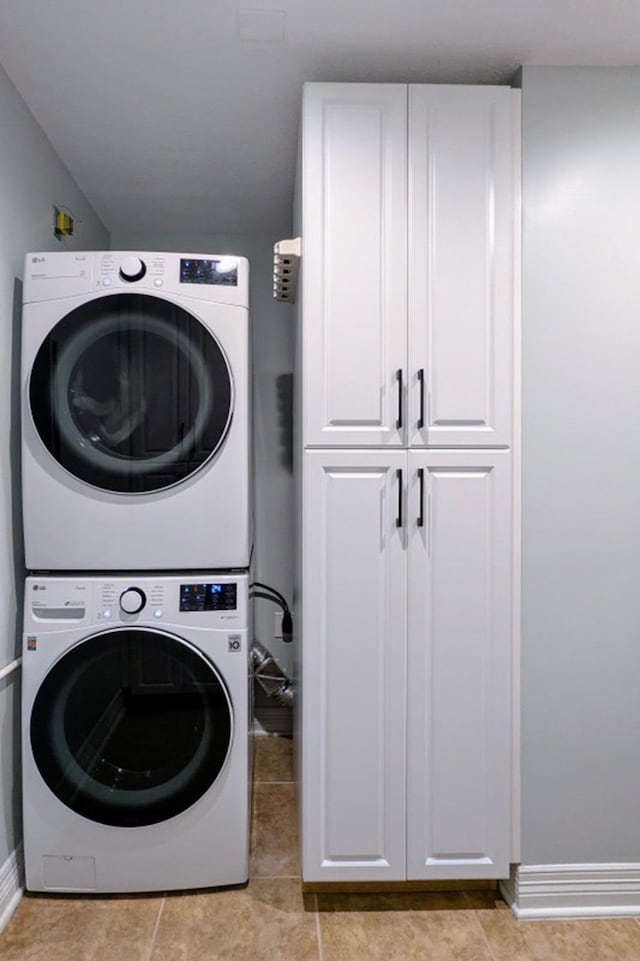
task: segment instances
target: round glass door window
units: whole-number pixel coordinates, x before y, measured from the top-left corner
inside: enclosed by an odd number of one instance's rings
[[[231,703],[224,684],[213,665],[191,645],[171,635],[144,629],[120,629],[96,635],[75,646],[54,664],[37,693],[30,718],[30,738],[34,760],[47,785],[68,808],[93,821],[113,826],[132,827],[154,824],[169,819],[188,809],[213,785],[223,768],[231,746],[233,728]]]
[[[54,327],[40,347],[32,369],[29,388],[31,412],[38,435],[60,465],[82,481],[107,491],[137,494],[167,488],[187,479],[211,458],[224,440],[232,415],[232,377],[222,347],[201,322],[181,307],[155,297],[126,293],[95,299],[73,310]]]

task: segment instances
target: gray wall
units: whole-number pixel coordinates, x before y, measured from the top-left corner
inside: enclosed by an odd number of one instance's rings
[[[2,216],[0,235],[0,669],[12,662],[19,652],[19,614],[24,573],[19,492],[19,355],[21,283],[24,255],[28,250],[109,247],[108,233],[82,194],[5,74],[0,67],[0,125],[2,145],[0,152],[0,209]],[[19,684],[19,672],[14,672],[0,683],[0,869],[19,841],[19,797],[17,720]],[[55,203],[67,205],[76,218],[76,235],[60,244],[53,236],[53,207]]]
[[[523,173],[524,177],[523,288],[523,764],[522,809],[523,863],[640,862],[640,438],[640,69],[530,67],[523,70]]]
[[[272,262],[274,241],[290,235],[289,211],[283,211],[283,219],[269,235],[233,235],[210,232],[153,233],[115,232],[112,236],[112,249],[161,250],[218,253],[233,253],[247,257],[250,262],[250,301],[253,365],[253,462],[255,505],[255,531],[254,578],[276,587],[291,601],[293,574],[293,554],[294,518],[291,435],[291,392],[293,361],[293,338],[291,308],[274,301],[272,295]],[[275,605],[261,599],[256,605],[256,638],[267,647],[290,676],[293,671],[291,646],[273,639]]]

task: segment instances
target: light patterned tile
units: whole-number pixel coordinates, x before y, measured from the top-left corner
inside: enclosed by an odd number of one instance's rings
[[[255,736],[254,741],[255,758],[254,763],[254,780],[260,782],[290,782],[294,781],[293,770],[293,743],[292,739],[279,736]]]
[[[637,961],[640,957],[640,928],[633,919],[598,920],[518,921],[510,911],[494,910],[480,910],[476,912],[485,932],[495,961]]]
[[[278,880],[252,880],[247,887],[167,897],[150,961],[320,961],[314,914],[305,911],[300,882],[282,878]]]
[[[250,877],[300,877],[300,870],[298,833],[295,785],[287,783],[281,784],[261,784],[257,783],[254,790],[253,819],[251,837]]]
[[[318,901],[323,961],[492,961],[483,933],[473,910],[468,909],[463,891],[447,893],[335,896],[318,895]]]
[[[0,936],[0,956],[3,961],[106,961],[146,961],[155,925],[162,902],[162,897],[129,896],[125,897],[56,897],[27,895],[20,903],[9,923]]]

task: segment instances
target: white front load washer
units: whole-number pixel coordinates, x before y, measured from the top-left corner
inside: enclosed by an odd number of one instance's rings
[[[220,569],[249,568],[251,539],[250,486],[248,264],[245,258],[146,252],[68,252],[27,254],[25,265],[22,348],[22,477],[26,565],[29,570],[60,571]]]
[[[242,883],[248,879],[250,725],[248,575],[199,574],[155,577],[29,577],[25,586],[22,723],[24,844],[27,889],[34,891],[125,892],[194,888]]]

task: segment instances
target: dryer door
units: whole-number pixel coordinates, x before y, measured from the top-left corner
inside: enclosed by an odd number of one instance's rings
[[[229,755],[233,734],[232,706],[223,680],[211,662],[196,649],[176,636],[149,629],[119,629],[95,635],[73,647],[54,664],[38,690],[30,718],[30,739],[34,760],[49,789],[69,808],[92,821],[124,827],[154,824],[175,816],[192,806],[217,780]]]
[[[31,373],[29,389],[31,412],[36,429],[47,449],[63,468],[84,482],[107,491],[137,494],[170,487],[190,477],[213,456],[223,441],[230,423],[233,403],[232,376],[222,347],[203,323],[180,307],[157,297],[126,293],[97,298],[73,310],[52,329],[37,353]]]

